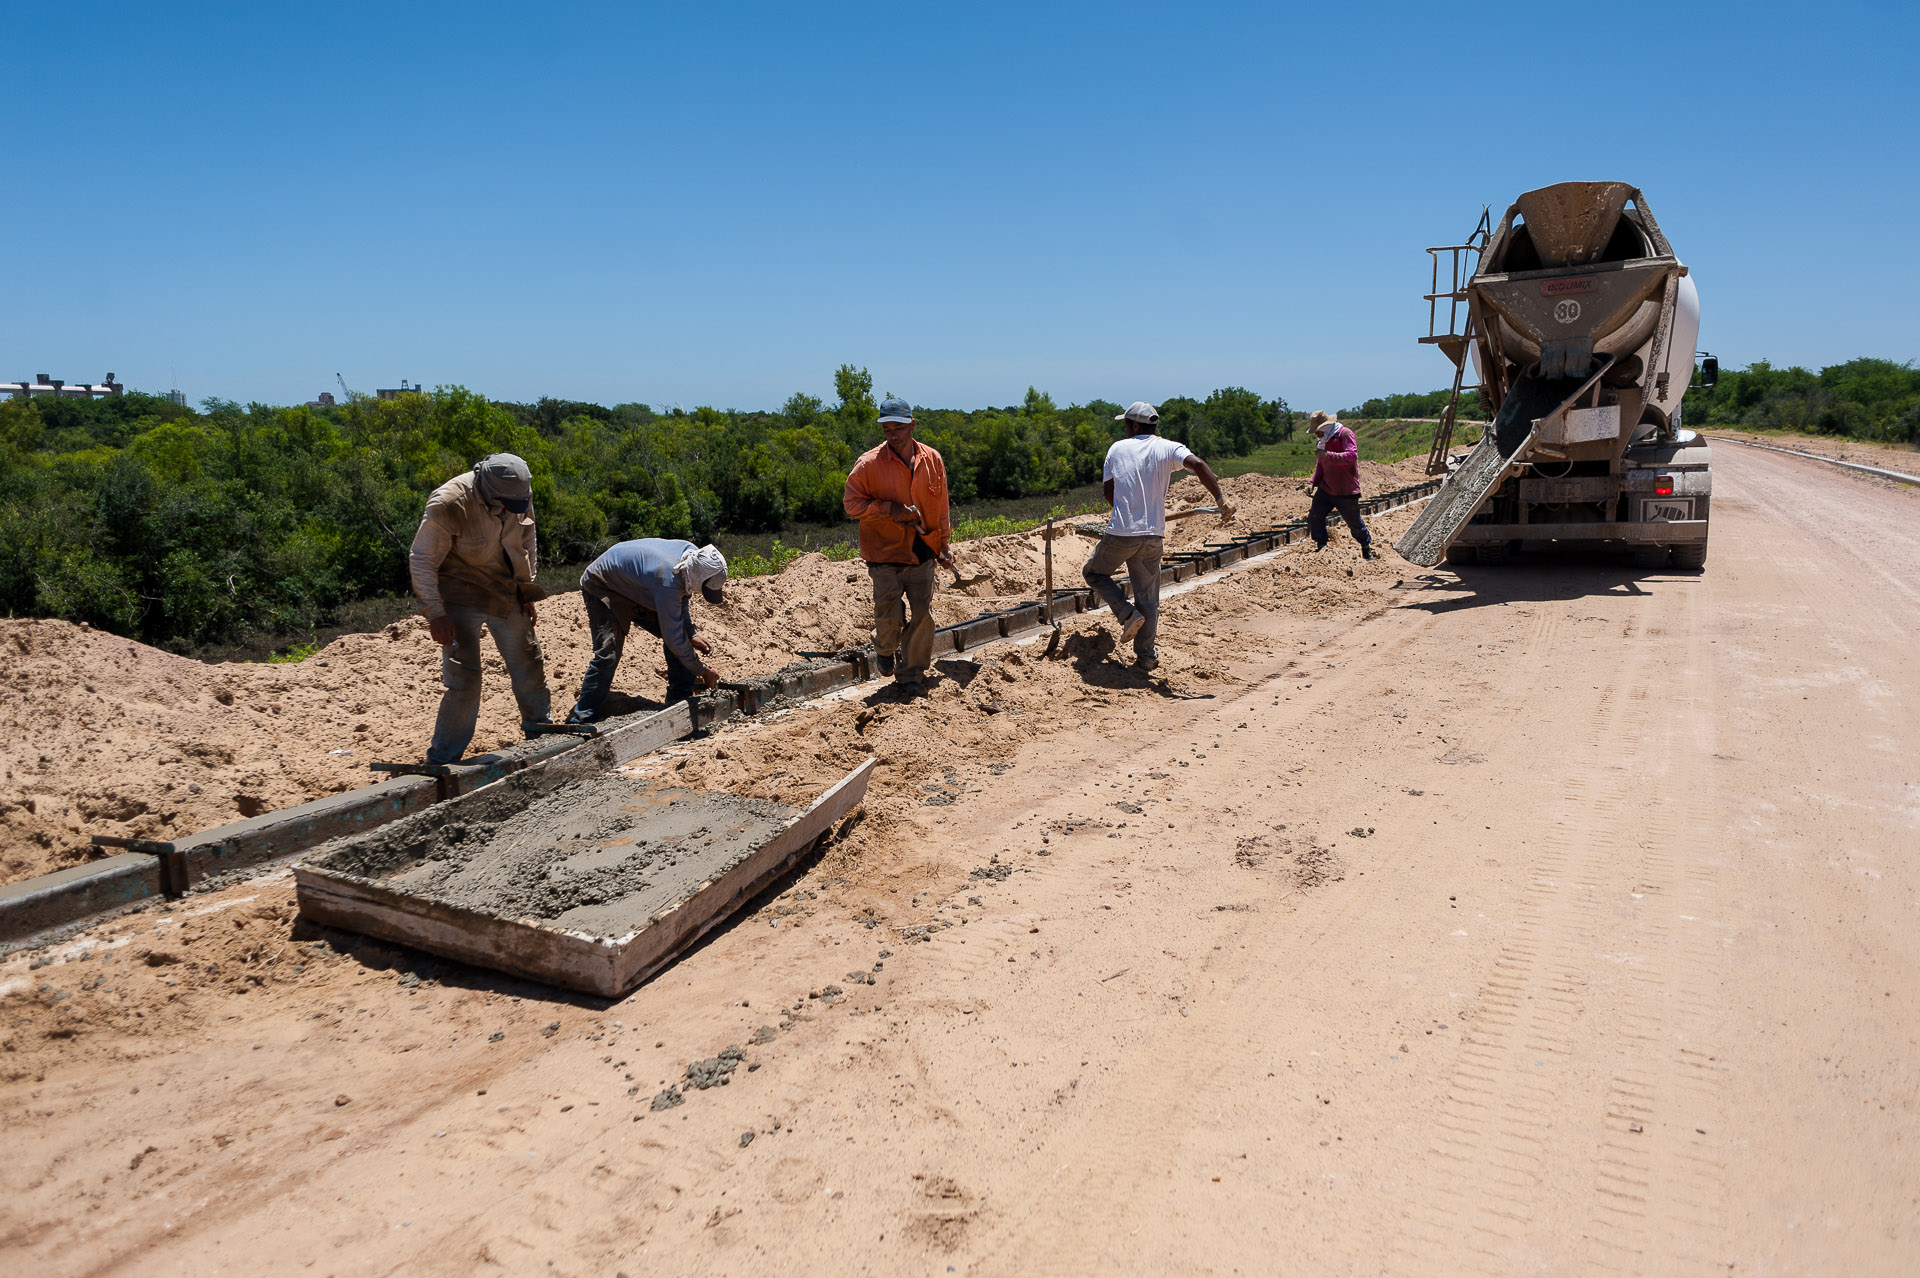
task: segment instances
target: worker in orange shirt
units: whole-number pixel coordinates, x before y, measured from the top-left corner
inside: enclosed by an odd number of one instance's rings
[[[936,449],[915,440],[912,407],[899,398],[887,397],[879,406],[884,443],[859,457],[845,485],[843,503],[846,513],[859,521],[859,549],[872,581],[875,619],[873,637],[880,674],[892,674],[897,683],[917,688],[924,681],[931,660],[935,624],[931,612],[936,562],[952,567],[950,551],[951,527],[944,460]]]

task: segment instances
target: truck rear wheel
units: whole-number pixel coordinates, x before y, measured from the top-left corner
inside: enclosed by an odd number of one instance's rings
[[[1504,566],[1510,562],[1510,547],[1506,542],[1485,544],[1475,547],[1478,563],[1484,566]]]
[[[1451,565],[1474,565],[1477,561],[1476,547],[1457,543],[1446,546],[1444,554],[1446,562]]]
[[[1702,541],[1676,544],[1672,550],[1673,567],[1680,569],[1698,570],[1704,568],[1707,556],[1708,542]]]
[[[1634,563],[1636,567],[1644,569],[1654,569],[1665,568],[1668,563],[1668,546],[1651,543],[1639,543],[1634,546]]]

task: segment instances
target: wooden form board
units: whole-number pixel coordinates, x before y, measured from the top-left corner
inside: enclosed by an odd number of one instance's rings
[[[599,937],[525,919],[514,919],[436,901],[385,887],[378,880],[328,869],[326,854],[294,867],[300,914],[313,922],[392,941],[431,953],[569,989],[611,998],[624,995],[657,972],[773,882],[862,799],[875,761],[869,758],[797,814],[767,841],[713,879],[701,883],[646,925],[621,937]]]

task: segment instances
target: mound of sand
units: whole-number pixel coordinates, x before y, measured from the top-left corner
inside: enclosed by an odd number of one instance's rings
[[[418,760],[424,754],[440,692],[437,649],[417,617],[374,633],[343,636],[298,664],[202,663],[61,620],[0,620],[0,652],[7,654],[6,699],[0,710],[0,883],[88,860],[93,833],[167,839],[366,784],[372,760]],[[871,620],[871,593],[863,565],[809,554],[778,575],[733,582],[724,608],[695,607],[715,665],[728,677],[755,677],[790,665],[800,650],[829,651],[866,641]],[[963,543],[955,552],[963,574],[988,576],[965,593],[943,589],[935,603],[941,625],[1039,596],[1046,538],[1037,531]],[[1318,611],[1338,605],[1352,585],[1333,568],[1289,584],[1286,573],[1246,575],[1183,597],[1170,617],[1252,606]],[[570,593],[541,604],[539,628],[557,715],[565,713],[591,654],[581,597]],[[1302,516],[1308,504],[1303,480],[1250,475],[1226,481],[1239,530],[1258,530]],[[499,658],[485,643],[485,683],[474,752],[518,741],[518,719]],[[633,698],[658,698],[663,690],[662,663],[649,637],[636,631],[614,687]],[[1056,586],[1075,588],[1094,541],[1071,532],[1072,523],[1099,523],[1091,516],[1064,524],[1054,543]],[[1216,515],[1199,515],[1170,524],[1169,547],[1178,548],[1230,536]],[[1362,463],[1363,483],[1376,492],[1414,482],[1418,463],[1400,470]],[[1190,476],[1173,487],[1169,509],[1186,509],[1209,500]]]

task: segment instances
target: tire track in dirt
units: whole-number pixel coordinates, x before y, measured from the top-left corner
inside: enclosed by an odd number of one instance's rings
[[[1480,988],[1473,1034],[1460,1045],[1459,1062],[1392,1260],[1404,1272],[1431,1272],[1435,1263],[1504,1271],[1574,1263],[1642,1270],[1653,1238],[1670,1234],[1662,1222],[1674,1212],[1691,1217],[1724,1179],[1724,1163],[1638,1139],[1643,1132],[1677,1130],[1665,1108],[1700,1111],[1703,1098],[1673,1095],[1697,1087],[1693,1071],[1714,1051],[1698,1046],[1699,1030],[1711,1024],[1712,949],[1677,947],[1669,920],[1645,902],[1667,903],[1677,867],[1660,841],[1700,848],[1702,811],[1681,778],[1648,771],[1644,761],[1675,758],[1673,705],[1692,702],[1662,680],[1677,659],[1660,635],[1692,633],[1690,610],[1621,645],[1622,666],[1595,689],[1583,676],[1594,659],[1569,637],[1560,604],[1545,604],[1521,659],[1539,663],[1543,676],[1530,681],[1522,715],[1550,703],[1556,723],[1581,727],[1570,757],[1578,762],[1541,798],[1548,809],[1538,835],[1526,841],[1529,881],[1512,909],[1516,923]],[[1493,760],[1508,775],[1540,752],[1536,733],[1523,729]],[[1571,701],[1545,697],[1548,671],[1584,688]],[[1582,1254],[1562,1226],[1571,1206],[1596,1250]],[[1706,1188],[1669,1171],[1691,1156]],[[1605,1102],[1583,1101],[1604,1078]],[[1489,816],[1502,810],[1495,790],[1486,807]]]

